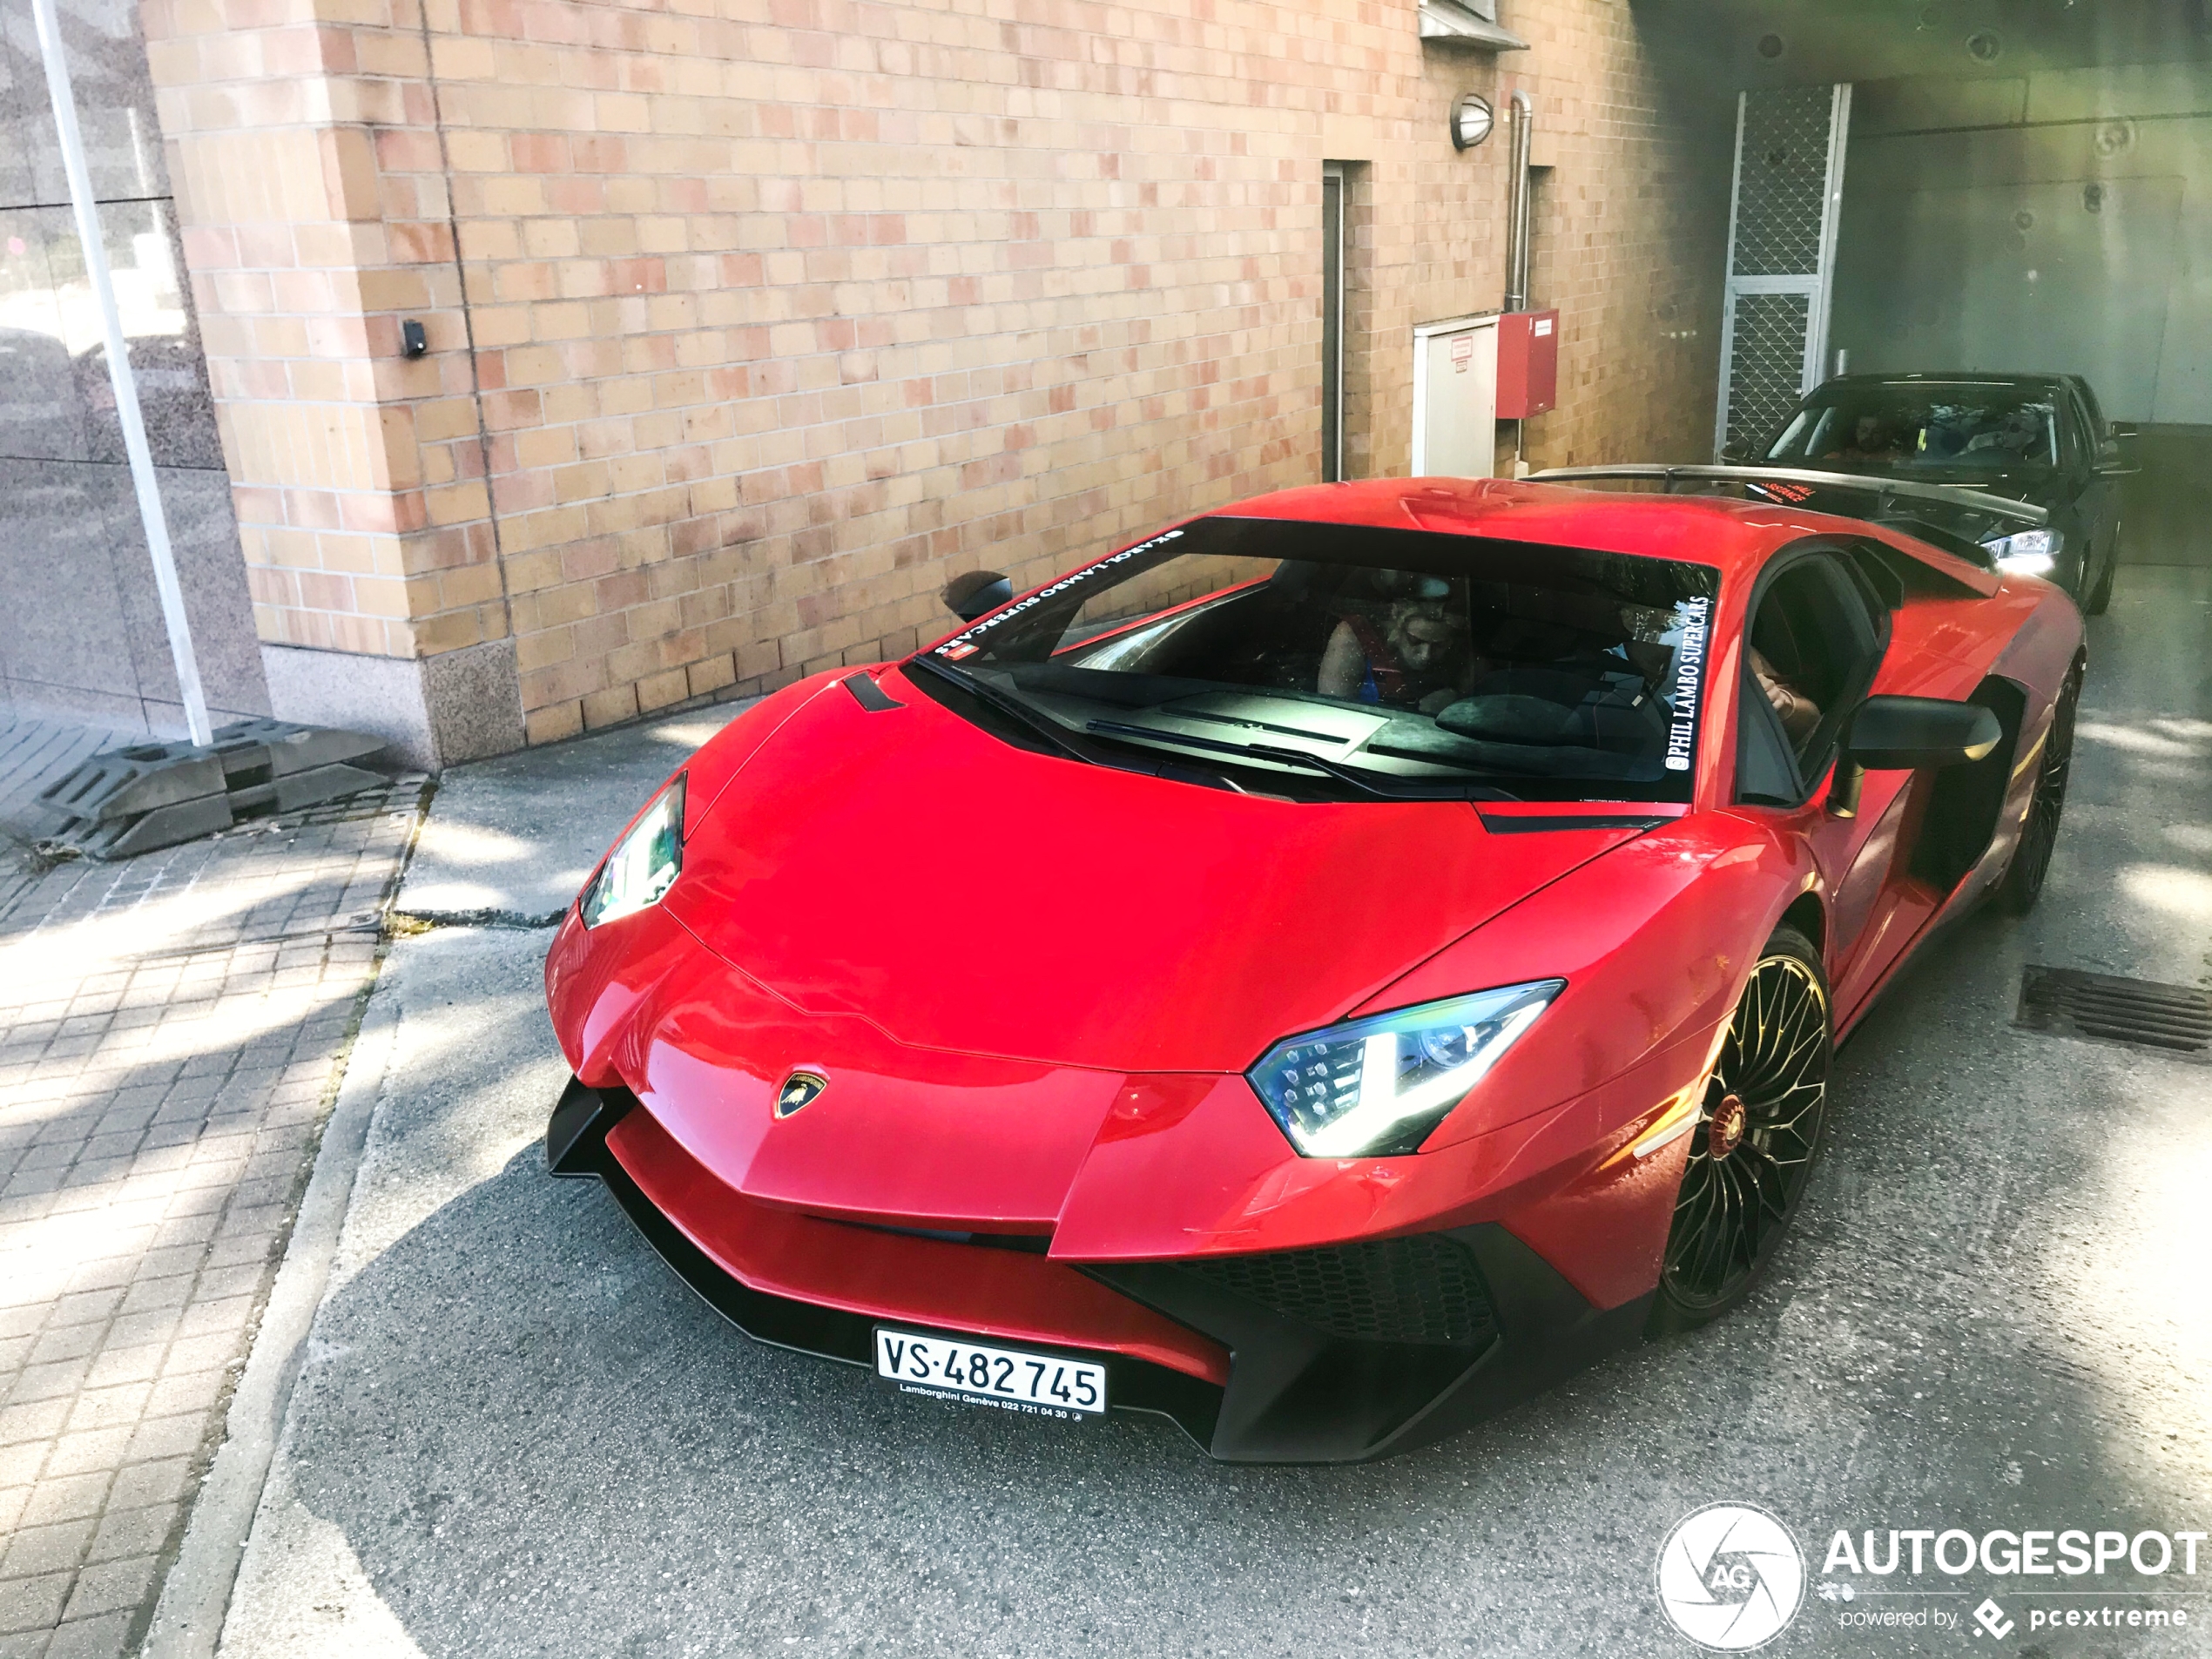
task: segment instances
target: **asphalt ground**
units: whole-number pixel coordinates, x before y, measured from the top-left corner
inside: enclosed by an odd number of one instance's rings
[[[1387,1463],[1341,1469],[1217,1467],[1163,1422],[1130,1418],[1080,1429],[896,1396],[859,1371],[751,1344],[677,1283],[597,1184],[546,1179],[537,1138],[564,1073],[541,1008],[542,929],[448,925],[397,943],[376,994],[397,1029],[350,1212],[231,1604],[222,1649],[229,1656],[886,1654],[1687,1653],[1655,1598],[1655,1555],[1678,1519],[1716,1501],[1763,1505],[1793,1531],[1816,1582],[1835,1529],[2212,1530],[2211,1069],[2132,1049],[2029,1035],[2011,1026],[2021,968],[2033,961],[2202,985],[2212,934],[2211,571],[2172,565],[2125,570],[2112,617],[2096,622],[2073,798],[2043,907],[2023,922],[1983,911],[1929,948],[1838,1058],[1829,1156],[1772,1274],[1740,1312],[1705,1332],[1626,1352],[1484,1426]],[[2197,1574],[2024,1580],[1981,1570],[1854,1581],[1943,1594],[1806,1600],[1770,1653],[2199,1654],[2212,1652],[2212,1549]],[[2186,1629],[2030,1629],[2032,1610],[2181,1609]],[[547,816],[481,790],[517,872]],[[489,876],[472,900],[415,908],[528,918]],[[469,822],[454,817],[449,892],[469,887]],[[1842,1621],[1885,1610],[1954,1622],[1870,1629]],[[1983,1637],[1970,1614],[1990,1597],[2005,1634]],[[456,772],[435,812],[463,810]],[[502,763],[527,794],[528,759]]]

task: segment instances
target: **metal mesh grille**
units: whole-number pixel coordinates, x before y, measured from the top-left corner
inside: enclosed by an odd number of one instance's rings
[[[1732,273],[1736,276],[1811,275],[1819,270],[1833,95],[1827,86],[1785,88],[1749,94],[1744,106]]]
[[[1467,1345],[1487,1340],[1496,1331],[1491,1306],[1470,1253],[1456,1241],[1436,1235],[1420,1236],[1305,1251],[1214,1258],[1183,1264],[1192,1272],[1303,1324],[1351,1339],[1426,1344]]]
[[[1748,293],[1736,297],[1728,393],[1728,441],[1750,445],[1763,439],[1786,417],[1800,398],[1811,297],[1802,293]]]

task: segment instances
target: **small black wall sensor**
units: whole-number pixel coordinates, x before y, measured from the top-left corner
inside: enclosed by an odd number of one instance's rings
[[[428,348],[423,323],[415,320],[404,320],[401,325],[401,334],[404,354],[411,358],[424,355]]]

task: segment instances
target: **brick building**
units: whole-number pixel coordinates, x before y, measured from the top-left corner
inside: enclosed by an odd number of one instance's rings
[[[427,762],[463,759],[908,650],[946,622],[936,592],[950,574],[985,565],[1036,578],[1183,514],[1321,475],[1325,163],[1343,177],[1343,473],[1403,473],[1412,454],[1413,327],[1500,306],[1510,183],[1505,111],[1517,87],[1534,106],[1534,299],[1561,310],[1559,407],[1503,437],[1541,464],[1709,454],[1734,101],[1618,0],[1507,0],[1498,27],[1454,0],[142,0],[152,100],[176,233],[115,247],[126,274],[177,259],[180,338],[197,331],[233,514],[191,542],[186,582],[220,705],[385,731]],[[8,692],[19,705],[69,703],[71,671],[7,660]],[[1455,150],[1447,118],[1467,91],[1500,111],[1490,141]],[[102,106],[142,97],[126,70],[79,86],[98,143]],[[37,60],[16,52],[16,118],[36,147]],[[140,718],[163,725],[162,659],[139,651]]]

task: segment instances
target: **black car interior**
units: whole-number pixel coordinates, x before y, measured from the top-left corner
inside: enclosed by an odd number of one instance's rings
[[[1422,609],[1448,634],[1458,680],[1441,671],[1426,708],[1371,678],[1355,696],[1383,712],[1429,713],[1440,732],[1479,743],[1657,755],[1669,718],[1662,700],[1675,654],[1669,646],[1638,637],[1631,606],[1615,596],[1454,578],[1424,578],[1434,593],[1410,597],[1404,573],[1285,560],[1271,578],[1166,622],[1062,651],[1056,660],[1069,666],[1109,667],[1118,673],[1251,686],[1296,696],[1321,696],[1322,662],[1338,630],[1357,628],[1363,638],[1379,643],[1390,631],[1394,608]]]
[[[1418,529],[1228,517],[1197,520],[1147,546],[1070,576],[923,659],[961,712],[1017,742],[1042,742],[1103,765],[1162,757],[1211,766],[1226,787],[1251,786],[1253,776],[1219,777],[1244,761],[1275,792],[1342,800],[1352,793],[1406,795],[1405,786],[1464,793],[1480,779],[1524,798],[1687,799],[1710,609],[1718,595],[1718,571],[1702,563]]]
[[[1749,644],[1787,688],[1818,706],[1820,720],[1794,743],[1786,733],[1774,705],[1753,672],[1747,651],[1740,699],[1738,799],[1748,802],[1794,806],[1805,800],[1828,767],[1850,712],[1871,685],[1888,639],[1888,612],[1850,558],[1824,549],[1784,556],[1771,568],[1756,595]]]

